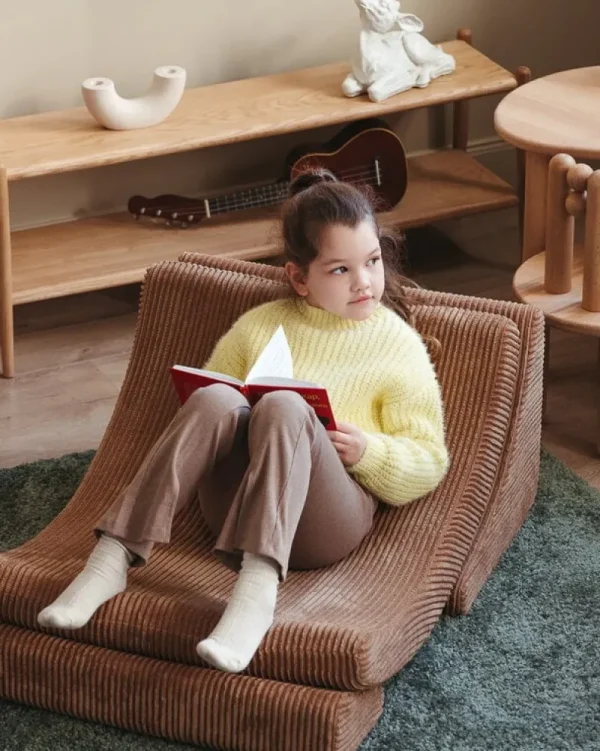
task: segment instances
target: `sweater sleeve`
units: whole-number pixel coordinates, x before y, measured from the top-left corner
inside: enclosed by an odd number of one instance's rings
[[[447,471],[449,458],[445,441],[443,407],[440,388],[432,365],[421,341],[417,346],[424,349],[419,352],[411,352],[410,369],[406,369],[382,396],[380,411],[382,432],[366,433],[366,448],[360,460],[347,469],[363,485],[383,501],[393,505],[401,505],[421,497],[436,488]]]

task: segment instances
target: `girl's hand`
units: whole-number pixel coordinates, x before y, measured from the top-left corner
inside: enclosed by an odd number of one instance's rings
[[[363,431],[349,423],[337,422],[338,431],[328,431],[330,438],[342,461],[345,466],[350,466],[357,463],[361,458],[366,448],[366,437]]]

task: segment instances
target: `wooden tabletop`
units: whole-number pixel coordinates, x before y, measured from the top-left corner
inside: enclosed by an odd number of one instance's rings
[[[511,90],[517,86],[515,76],[463,41],[455,40],[442,44],[443,49],[455,57],[458,68],[451,74],[437,79],[424,89],[412,89],[378,103],[371,102],[365,95],[350,99],[342,95],[341,84],[351,65],[344,62],[265,76],[187,89],[175,110],[166,120],[153,127],[126,131],[110,131],[99,126],[84,107],[0,120],[0,164],[6,168],[9,181],[47,174],[82,169],[298,131],[336,124]]]
[[[495,114],[495,126],[499,135],[509,143],[525,150],[552,155],[565,152],[574,157],[591,159],[600,157],[600,66],[595,66],[564,71],[532,81],[511,92],[500,102]]]

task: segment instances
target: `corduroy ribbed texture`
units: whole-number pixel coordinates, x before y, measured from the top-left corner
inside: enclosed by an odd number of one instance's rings
[[[287,684],[284,691],[277,682],[164,662],[64,640],[49,635],[23,631],[12,626],[0,625],[0,692],[3,697],[26,704],[178,741],[240,751],[348,751],[355,749],[376,722],[382,710],[383,694],[381,686],[362,692],[337,692]]]
[[[345,690],[372,688],[399,670],[422,645],[457,585],[487,518],[491,538],[496,530],[503,550],[510,540],[501,520],[528,507],[534,497],[529,477],[514,483],[507,461],[508,448],[517,457],[539,445],[539,425],[535,419],[538,381],[522,375],[527,363],[536,373],[539,344],[534,325],[519,327],[510,316],[472,310],[456,300],[440,300],[436,293],[420,292],[415,309],[418,330],[441,339],[442,352],[435,364],[444,394],[452,466],[441,486],[432,494],[403,508],[380,507],[372,533],[352,555],[329,569],[291,573],[281,590],[275,623],[247,671],[268,681],[273,690],[264,701],[274,705],[288,699],[301,712],[305,698],[287,699],[293,683]],[[68,682],[76,669],[52,650],[46,663],[35,662],[35,644],[68,644],[73,661],[84,660],[91,648],[122,664],[138,655],[161,669],[209,675],[195,656],[194,645],[213,628],[231,592],[235,575],[216,561],[211,553],[211,539],[195,503],[189,504],[176,520],[171,545],[158,548],[147,567],[130,572],[128,591],[105,605],[84,630],[55,634],[67,640],[39,634],[36,616],[76,574],[93,546],[92,525],[135,472],[143,457],[178,407],[167,369],[172,362],[203,363],[217,339],[246,308],[288,293],[287,287],[252,265],[252,274],[189,263],[167,262],[150,269],[145,280],[132,357],[110,426],[86,476],[68,507],[35,540],[0,556],[0,621],[21,627],[10,631],[13,657],[8,684],[4,657],[2,695],[39,704],[33,686]],[[162,696],[151,671],[120,681],[116,667],[112,680],[123,690],[138,694],[139,705],[110,721],[128,727]],[[91,684],[79,684],[81,716],[106,716],[111,697],[95,694]],[[214,722],[225,726],[234,721],[225,689],[214,689]],[[227,676],[239,696],[251,691],[248,676]],[[229,748],[261,747],[236,745],[237,726],[232,726]],[[280,749],[309,748],[295,738]],[[526,429],[514,428],[515,418],[526,414]],[[355,745],[317,745],[313,748],[355,749]],[[166,735],[177,738],[178,722],[174,720]],[[474,562],[472,579],[478,585],[482,575]],[[494,507],[500,494],[504,505],[500,515]],[[482,559],[484,571],[494,554]],[[165,713],[171,717],[176,710],[171,703]],[[71,712],[67,701],[56,709]]]

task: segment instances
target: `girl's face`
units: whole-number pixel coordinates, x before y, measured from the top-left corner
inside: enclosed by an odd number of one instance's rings
[[[349,227],[337,224],[327,226],[321,233],[319,255],[309,266],[307,271],[303,272],[293,263],[286,264],[286,271],[297,293],[305,298],[309,304],[339,316],[358,321],[367,319],[380,301],[384,291],[384,269],[378,237],[372,222],[368,218],[355,227]]]

